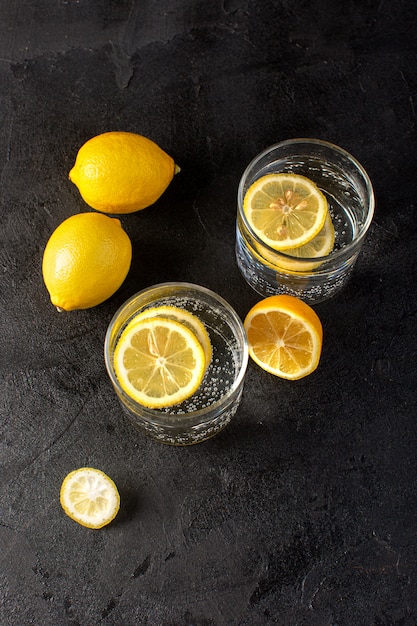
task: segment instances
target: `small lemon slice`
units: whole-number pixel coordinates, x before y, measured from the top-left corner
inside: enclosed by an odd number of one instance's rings
[[[63,509],[69,517],[83,526],[94,529],[98,529],[110,523],[118,513],[120,506],[120,497],[116,485],[103,471],[93,468],[85,467],[70,472],[65,478],[61,486],[60,495],[60,502]]]
[[[254,305],[245,318],[244,325],[248,339],[250,356],[262,369],[281,378],[295,380],[305,377],[314,371],[317,367],[321,356],[323,331],[320,319],[312,308],[300,299],[289,295],[278,295],[268,297]]]
[[[316,185],[309,179],[301,175],[288,173],[267,174],[254,182],[249,188],[244,197],[243,209],[250,226],[262,241],[274,249],[283,251],[304,245],[313,239],[323,228],[328,212],[328,204],[326,198]]]
[[[144,406],[155,409],[167,407],[177,404],[192,396],[201,384],[206,368],[206,360],[202,345],[192,330],[176,320],[162,317],[150,317],[133,324],[129,324],[122,333],[116,346],[114,356],[114,366],[116,375],[124,391],[133,399]]]
[[[169,305],[162,305],[146,309],[138,314],[128,323],[128,328],[143,320],[153,317],[161,317],[175,320],[183,324],[193,331],[202,346],[204,351],[207,368],[211,360],[212,354],[212,345],[207,331],[204,325],[198,317],[194,314],[185,309]]]
[[[333,223],[329,212],[326,217],[325,223],[319,234],[314,237],[311,241],[297,248],[285,250],[285,254],[294,258],[294,260],[281,256],[278,262],[280,269],[296,272],[308,272],[313,270],[320,266],[323,261],[311,262],[308,260],[320,257],[324,257],[330,254],[334,247],[335,233]],[[301,258],[301,262],[296,260]]]

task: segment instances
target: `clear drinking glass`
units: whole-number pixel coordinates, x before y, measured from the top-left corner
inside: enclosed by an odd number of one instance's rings
[[[187,283],[163,283],[146,289],[135,295],[120,307],[111,321],[106,334],[105,343],[105,362],[111,381],[125,411],[133,423],[161,442],[176,445],[186,445],[201,442],[216,434],[227,425],[236,412],[241,398],[248,359],[248,349],[246,336],[241,320],[231,306],[222,298],[213,292],[203,287]],[[114,370],[113,357],[115,348],[122,331],[133,317],[145,309],[162,305],[169,305],[185,309],[197,316],[206,328],[212,345],[212,359],[199,389],[192,397],[178,405],[159,410],[146,408],[129,397],[120,385]]]
[[[253,289],[263,296],[285,293],[298,297],[311,304],[315,304],[331,297],[343,287],[351,274],[373,216],[375,200],[371,182],[366,172],[357,160],[344,150],[330,143],[314,139],[294,139],[281,142],[266,149],[249,164],[242,176],[238,190],[238,202],[236,248],[237,263],[245,279]],[[246,191],[255,180],[269,173],[291,173],[303,175],[313,181],[327,198],[335,233],[335,242],[333,250],[328,256],[313,258],[295,258],[275,250],[263,242],[252,230],[243,212],[243,202]]]

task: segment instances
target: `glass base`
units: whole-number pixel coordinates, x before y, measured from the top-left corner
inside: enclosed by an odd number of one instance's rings
[[[227,426],[237,411],[240,401],[241,394],[235,400],[232,405],[223,411],[218,416],[208,423],[195,425],[188,428],[184,428],[184,423],[176,426],[175,416],[171,427],[151,422],[143,419],[128,409],[120,399],[120,402],[124,412],[132,424],[137,428],[159,442],[165,444],[177,446],[185,446],[197,444],[209,439],[215,436]]]
[[[236,262],[247,283],[259,294],[264,297],[274,295],[285,294],[297,297],[310,304],[317,304],[330,298],[339,292],[346,283],[353,269],[353,261],[334,272],[314,275],[304,275],[295,273],[287,274],[281,272],[260,259],[248,246],[245,240],[237,228],[236,245]]]

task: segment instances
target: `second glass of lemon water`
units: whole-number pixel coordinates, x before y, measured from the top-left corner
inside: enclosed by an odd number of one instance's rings
[[[365,170],[357,160],[343,149],[330,143],[314,139],[292,139],[273,145],[254,158],[243,174],[239,185],[236,242],[236,256],[238,266],[249,285],[262,296],[285,293],[298,297],[311,304],[320,302],[334,295],[344,286],[352,271],[373,216],[374,208],[374,195],[371,182]],[[286,173],[301,175],[313,181],[325,196],[329,206],[329,212],[334,228],[334,248],[327,256],[311,258],[297,258],[271,248],[253,230],[245,214],[243,206],[245,194],[251,185],[260,178],[270,173]]]
[[[177,445],[187,445],[201,442],[216,434],[227,425],[236,412],[240,402],[248,359],[248,348],[246,335],[241,321],[234,309],[221,297],[212,291],[201,286],[187,283],[163,283],[148,288],[131,297],[115,314],[108,328],[105,340],[105,360],[108,373],[121,403],[131,422],[162,443]],[[118,341],[124,329],[135,316],[149,308],[168,306],[184,309],[197,317],[204,325],[210,339],[212,350],[211,360],[199,389],[189,398],[180,404],[162,409],[151,409],[141,405],[130,397],[124,390],[118,381],[114,365],[114,352]]]

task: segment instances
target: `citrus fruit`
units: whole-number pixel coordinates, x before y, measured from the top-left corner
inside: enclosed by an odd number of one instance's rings
[[[118,219],[92,212],[73,215],[60,224],[52,234],[46,245],[43,256],[42,269],[44,281],[50,295],[51,301],[59,310],[83,309],[93,307],[110,297],[122,284],[129,270],[132,256],[132,248],[130,240]]]
[[[189,328],[195,335],[201,344],[204,351],[205,359],[207,368],[211,360],[212,354],[212,348],[210,339],[207,331],[204,325],[198,317],[187,310],[182,308],[170,305],[160,305],[162,306],[151,307],[142,311],[133,318],[129,323],[129,327],[141,321],[150,317],[162,317],[176,320]]]
[[[203,348],[193,331],[178,321],[165,317],[150,317],[128,325],[123,331],[115,348],[114,359],[115,372],[121,386],[128,395],[140,404],[149,408],[163,408],[179,403],[193,395],[200,385],[206,369],[206,361]]]
[[[153,204],[163,193],[179,169],[172,158],[167,154],[153,141],[141,135],[128,132],[107,132],[89,139],[79,150],[74,165],[69,174],[69,178],[77,187],[84,201],[93,208],[104,213],[126,214],[140,210]]]
[[[310,259],[328,256],[333,249],[335,237],[335,233],[333,223],[329,212],[328,213],[323,227],[319,233],[309,242],[297,248],[285,250],[285,258],[281,255],[278,260],[276,258],[272,259],[272,255],[269,259],[274,265],[278,265],[278,269],[282,269],[293,272],[302,273],[309,272],[320,266],[323,261],[310,261]],[[301,258],[301,262],[296,260]],[[288,257],[294,257],[294,259]]]
[[[252,229],[262,241],[274,249],[283,251],[304,245],[313,239],[322,229],[328,212],[328,204],[326,198],[314,183],[306,177],[297,174],[285,173],[276,173],[263,176],[255,181],[246,192],[243,204],[244,213]]]
[[[288,295],[274,295],[266,298],[254,305],[245,318],[244,325],[248,337],[249,353],[253,360],[264,370],[285,379],[294,380],[304,377],[311,373],[317,368],[321,354],[323,333],[320,319],[310,306],[298,298]]]
[[[120,506],[120,497],[116,485],[105,473],[100,470],[88,467],[83,467],[69,473],[63,481],[60,491],[60,502],[63,509],[69,517],[83,526],[94,529],[98,529],[110,523],[118,513]]]

